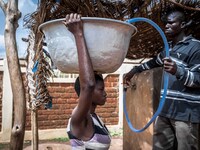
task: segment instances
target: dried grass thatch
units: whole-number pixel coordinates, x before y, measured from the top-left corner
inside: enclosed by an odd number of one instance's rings
[[[161,1],[156,0],[152,0],[150,4],[146,5],[147,6],[142,5],[143,10],[139,10],[135,13],[132,13],[131,18],[136,17],[144,17],[148,18],[152,20],[156,23],[163,29],[164,29],[164,25],[161,19],[165,12],[170,8],[176,7],[180,9],[184,9],[187,14],[188,21],[189,19],[193,19],[193,25],[192,23],[190,33],[194,36],[199,39],[200,39],[200,31],[199,33],[200,27],[200,1],[194,1],[190,0],[190,4],[188,0],[178,0],[159,0]],[[157,31],[148,24],[146,23],[136,23],[135,25],[138,29],[138,34],[131,39],[130,47],[127,56],[127,58],[133,59],[142,58],[146,58],[155,56],[157,53],[161,51],[163,47],[163,43],[161,39],[160,35],[158,35]]]
[[[163,25],[161,21],[161,16],[165,9],[169,7],[177,6],[181,7],[190,11],[188,14],[189,17],[195,18],[195,35],[198,39],[200,36],[196,31],[199,29],[200,19],[199,19],[200,0],[139,0],[72,0],[60,0],[57,2],[59,0],[41,0],[40,4],[37,11],[32,14],[26,16],[25,21],[27,26],[37,32],[37,29],[40,24],[47,21],[60,18],[64,18],[66,14],[73,13],[79,13],[83,15],[81,16],[88,17],[86,16],[93,17],[99,17],[116,19],[120,20],[124,20],[135,17],[145,17],[150,19],[157,23],[163,29]],[[149,25],[145,23],[137,23],[135,24],[138,29],[138,34],[131,39],[130,47],[126,58],[134,59],[146,57],[151,57],[157,54],[160,49],[162,49],[163,44],[157,32]]]
[[[193,19],[193,32],[195,37],[200,39],[200,32],[198,32],[200,28],[200,0],[41,0],[37,10],[34,13],[26,15],[24,19],[25,26],[34,32],[35,36],[35,42],[34,49],[36,53],[35,56],[34,61],[38,60],[41,66],[37,72],[36,76],[40,76],[48,71],[49,67],[44,58],[44,55],[42,49],[43,44],[42,42],[42,34],[38,30],[39,25],[47,21],[65,17],[68,13],[78,13],[85,17],[97,17],[110,18],[119,20],[123,20],[129,19],[135,17],[143,17],[148,18],[152,20],[156,23],[162,28],[163,28],[161,17],[168,8],[177,6],[184,9],[188,12],[188,18]],[[156,30],[152,28],[149,24],[141,22],[139,23],[134,23],[138,30],[138,32],[131,40],[129,49],[126,58],[132,59],[147,58],[155,56],[163,47],[163,43],[161,39]],[[42,86],[38,87],[37,91],[40,90],[44,91],[46,87]],[[45,98],[48,99],[48,97]]]

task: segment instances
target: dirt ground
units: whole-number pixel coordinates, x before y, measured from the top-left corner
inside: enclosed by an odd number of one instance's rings
[[[68,141],[67,143],[65,142],[51,142],[47,141],[47,142],[39,144],[39,150],[71,150],[71,148]],[[111,146],[109,150],[122,150],[123,148],[123,138],[121,137],[113,137],[112,139]],[[29,146],[23,149],[24,150],[31,150],[31,146]]]
[[[71,150],[71,148],[70,144],[68,140],[68,138],[58,138],[58,139],[40,140],[39,141],[39,150]],[[111,145],[109,150],[123,150],[123,129],[117,126],[112,126],[108,128],[110,129],[109,130],[112,138],[111,143]],[[24,141],[23,148],[24,146],[23,150],[30,150],[32,149],[31,145],[31,141]],[[0,143],[0,150],[9,150],[9,143]]]

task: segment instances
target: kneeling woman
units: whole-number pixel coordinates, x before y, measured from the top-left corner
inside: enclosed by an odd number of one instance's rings
[[[73,111],[70,119],[68,124],[67,131],[71,143],[72,149],[80,149],[104,150],[108,150],[110,146],[111,139],[108,131],[106,127],[95,112],[97,105],[104,105],[106,101],[106,93],[104,87],[104,83],[103,79],[101,75],[95,74],[93,69],[91,59],[88,52],[84,37],[83,29],[83,25],[80,14],[71,14],[66,16],[66,20],[63,22],[70,32],[72,32],[75,38],[77,48],[79,68],[79,76],[76,80],[75,85],[75,89],[79,97],[78,104]]]

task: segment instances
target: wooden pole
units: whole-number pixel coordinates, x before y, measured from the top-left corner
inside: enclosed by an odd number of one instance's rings
[[[14,109],[14,115],[13,115],[9,117],[14,117],[14,122],[12,127],[10,143],[10,150],[22,150],[23,148],[24,137],[25,129],[26,109],[26,104],[25,91],[21,73],[18,55],[16,40],[16,30],[18,27],[18,21],[21,16],[21,14],[19,10],[18,9],[18,0],[10,0],[6,3],[5,4],[3,0],[0,0],[0,6],[2,9],[5,15],[5,29],[4,36],[6,52],[7,60],[8,64],[8,68],[10,75],[11,86],[13,95]]]
[[[32,133],[32,147],[31,145],[32,148],[30,149],[34,150],[38,150],[38,138],[39,140],[38,135],[38,124],[37,119],[38,121],[38,115],[37,110],[32,110],[31,113],[31,119]]]

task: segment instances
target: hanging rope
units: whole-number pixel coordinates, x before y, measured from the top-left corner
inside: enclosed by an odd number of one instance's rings
[[[29,37],[28,40],[29,44],[27,50],[28,48],[27,52],[28,54],[27,58],[28,56],[27,70],[26,74],[28,81],[27,79],[28,85],[28,90],[29,96],[27,104],[27,108],[30,109],[35,109],[35,105],[34,103],[36,100],[36,93],[35,89],[36,90],[35,86],[34,73],[32,70],[32,69],[34,66],[35,50],[34,52],[35,38],[35,33],[34,35],[33,31],[30,31]]]

